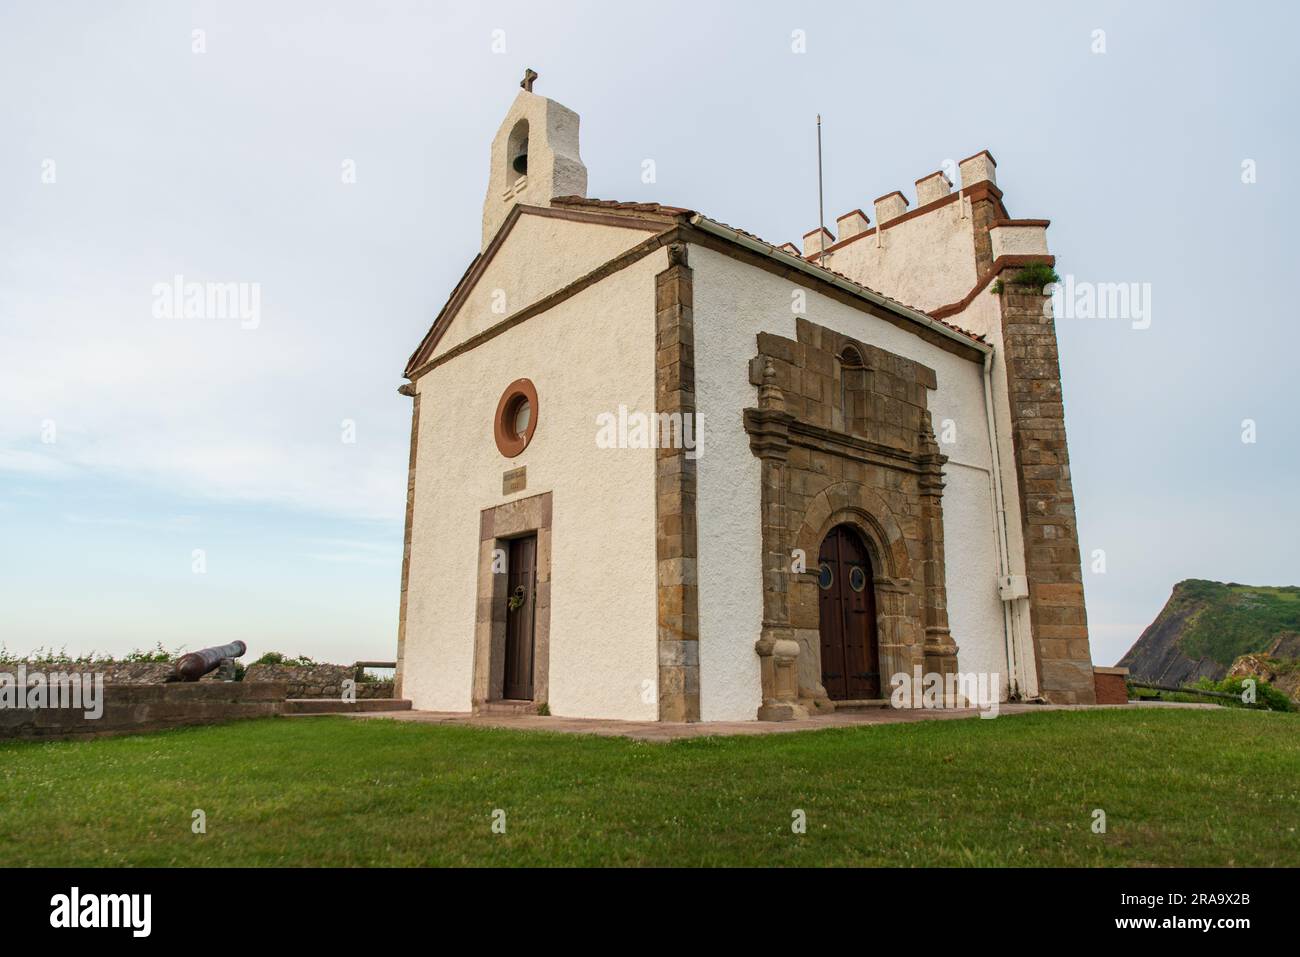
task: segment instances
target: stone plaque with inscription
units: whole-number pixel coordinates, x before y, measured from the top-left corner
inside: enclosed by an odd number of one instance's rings
[[[525,490],[526,486],[526,467],[519,467],[519,468],[508,470],[503,473],[503,494],[507,495],[519,492]]]

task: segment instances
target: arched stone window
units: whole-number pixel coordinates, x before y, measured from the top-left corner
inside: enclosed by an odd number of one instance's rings
[[[866,429],[867,403],[867,369],[860,353],[853,345],[845,347],[837,358],[840,383],[839,407],[843,431],[851,433],[864,433]]]

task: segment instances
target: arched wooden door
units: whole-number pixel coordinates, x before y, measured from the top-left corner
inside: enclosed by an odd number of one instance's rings
[[[878,699],[881,695],[873,574],[869,556],[859,534],[850,525],[838,525],[829,532],[820,549],[818,574],[819,594],[819,625],[823,684],[831,700]]]

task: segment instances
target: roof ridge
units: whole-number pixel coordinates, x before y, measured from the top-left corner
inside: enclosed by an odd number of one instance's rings
[[[669,206],[653,202],[608,200],[571,195],[552,198],[551,203],[569,207],[582,206],[619,211],[660,213],[676,217],[685,214],[694,215],[696,211],[680,207]]]

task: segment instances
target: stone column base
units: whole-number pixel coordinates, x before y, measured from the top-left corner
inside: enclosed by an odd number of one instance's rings
[[[780,702],[762,704],[757,713],[758,720],[765,721],[783,721],[809,717],[809,712],[804,706],[798,703]]]
[[[931,627],[926,629],[923,655],[925,672],[946,675],[956,673],[958,648],[947,628]]]
[[[808,716],[808,710],[798,701],[798,669],[799,645],[789,634],[789,629],[778,626],[765,626],[763,636],[756,644],[755,649],[760,657],[760,670],[763,701],[757,713],[758,720],[789,720]]]

